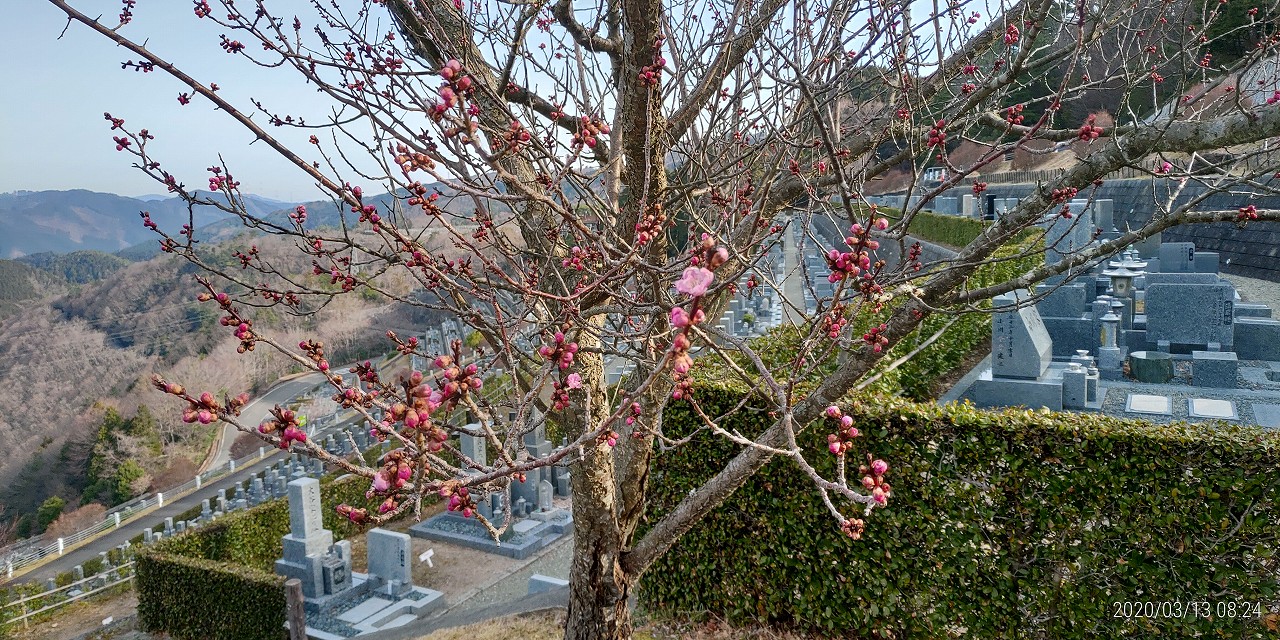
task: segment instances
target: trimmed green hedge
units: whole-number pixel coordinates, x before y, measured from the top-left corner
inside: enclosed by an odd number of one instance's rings
[[[289,513],[287,499],[273,500],[247,510],[228,514],[205,526],[165,540],[145,549],[139,554],[137,584],[140,623],[146,631],[167,633],[180,640],[278,638],[284,636],[285,606],[282,577],[274,575],[274,563],[283,553],[281,538],[289,532]],[[360,528],[335,513],[337,504],[366,505],[367,480],[355,476],[321,484],[321,499],[325,527],[333,531],[336,540],[358,533]]]
[[[807,478],[789,461],[775,459],[659,561],[643,578],[640,595],[647,608],[669,612],[711,611],[736,620],[752,620],[849,637],[1087,638],[1204,636],[1238,638],[1273,637],[1258,618],[1242,619],[1245,601],[1275,615],[1267,624],[1280,624],[1280,567],[1275,552],[1280,530],[1280,435],[1237,426],[1161,426],[1100,416],[1024,411],[989,412],[958,405],[941,407],[867,395],[849,409],[863,433],[863,449],[889,462],[894,493],[887,507],[872,512],[862,541],[844,538]],[[738,451],[730,441],[702,433],[686,446],[658,457],[652,475],[648,522],[655,522]],[[1117,618],[1117,603],[1166,601],[1232,603],[1237,617]],[[723,415],[742,399],[743,390],[705,384],[695,394],[708,415]],[[831,424],[818,424],[800,436],[809,458],[824,474],[831,474],[834,459],[823,447]],[[685,404],[674,404],[664,412],[664,431],[679,438],[701,423]],[[739,410],[719,422],[722,429],[758,434],[769,419],[763,411]]]
[[[286,638],[284,578],[259,569],[153,550],[139,555],[137,562],[138,615],[141,628],[149,632],[164,632],[179,640],[218,640],[281,639]]]
[[[922,210],[913,217],[908,228],[908,234],[927,241],[952,247],[963,247],[983,232],[986,226],[985,222],[972,218],[934,213]]]
[[[919,328],[899,341],[883,358],[872,374],[879,377],[869,388],[877,392],[922,400],[933,398],[935,382],[958,367],[970,353],[990,337],[991,315],[983,312],[971,312],[960,315],[935,314],[925,319]],[[1027,238],[996,252],[992,261],[979,267],[966,283],[969,288],[981,288],[1010,280],[1033,269],[1042,262],[1038,239]],[[785,326],[770,331],[767,337],[753,341],[752,347],[781,377],[789,374],[804,334],[792,327]],[[857,337],[886,320],[896,307],[897,302],[891,302],[880,314],[864,313],[852,318],[846,332]],[[718,368],[703,358],[693,371],[696,378],[712,381],[735,378],[733,372]],[[833,372],[838,363],[833,356],[829,361],[815,368],[810,384],[816,382]],[[919,348],[919,352],[894,370],[888,370],[889,364]],[[744,356],[737,364],[745,370],[753,370],[754,366]],[[939,331],[944,331],[938,339],[920,348]],[[983,301],[978,308],[989,308],[989,301]]]

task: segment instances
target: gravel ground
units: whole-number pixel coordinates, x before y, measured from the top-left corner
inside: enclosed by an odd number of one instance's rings
[[[1280,283],[1230,274],[1219,274],[1232,283],[1243,300],[1247,302],[1266,304],[1276,313],[1280,313]]]

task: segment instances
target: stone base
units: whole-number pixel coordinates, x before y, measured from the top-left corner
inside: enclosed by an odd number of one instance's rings
[[[994,378],[990,369],[984,371],[963,395],[980,407],[993,407],[1026,406],[1030,408],[1039,408],[1043,407],[1058,411],[1063,410],[1063,399],[1061,373],[1061,365],[1051,365],[1045,376],[1035,380],[1027,380],[1000,378]]]
[[[410,536],[436,541],[452,543],[478,550],[518,559],[526,559],[573,529],[573,519],[568,510],[557,509],[542,515],[556,515],[545,520],[530,518],[519,520],[512,524],[499,542],[495,542],[486,530],[474,520],[460,522],[458,517],[447,513],[438,515],[411,526],[409,532]]]
[[[1199,387],[1222,388],[1237,388],[1238,360],[1235,352],[1192,351],[1192,385]]]
[[[420,618],[442,610],[447,606],[443,593],[421,587],[414,587],[401,598],[392,598],[380,593],[370,592],[368,574],[352,573],[354,587],[337,595],[327,598],[321,607],[315,609],[311,600],[307,600],[307,637],[311,640],[336,640],[363,635],[408,624]]]

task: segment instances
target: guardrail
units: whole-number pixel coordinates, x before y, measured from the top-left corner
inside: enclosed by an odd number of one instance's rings
[[[48,559],[60,556],[88,541],[105,531],[117,528],[121,525],[164,505],[166,501],[178,499],[202,487],[205,483],[222,477],[258,460],[265,458],[270,450],[262,446],[258,451],[195,476],[192,480],[156,493],[137,498],[108,512],[104,520],[67,536],[61,537],[46,545],[12,554],[3,560],[7,580],[19,575]]]
[[[206,483],[234,472],[238,469],[264,458],[275,449],[261,446],[257,452],[196,475],[192,480],[153,494],[148,494],[117,506],[108,511],[103,521],[39,547],[29,548],[12,552],[2,560],[6,580],[11,579],[41,564],[45,561],[62,555],[93,539],[102,532],[116,528],[164,505],[166,501],[176,500],[200,488]],[[345,423],[340,412],[316,418],[312,426],[317,430],[330,428]],[[504,392],[509,382],[493,391]],[[10,551],[26,541],[9,546]]]
[[[89,597],[130,581],[134,579],[133,559],[117,567],[113,567],[108,570],[118,576],[114,579],[104,579],[102,575],[91,576],[51,589],[39,593],[23,596],[16,600],[0,604],[0,610],[22,606],[21,613],[16,615],[8,614],[0,616],[0,621],[9,626],[21,620],[25,628],[30,618],[39,614],[46,613],[66,605]],[[104,583],[95,587],[91,587],[86,590],[78,587],[100,580]],[[32,605],[38,607],[31,610]]]

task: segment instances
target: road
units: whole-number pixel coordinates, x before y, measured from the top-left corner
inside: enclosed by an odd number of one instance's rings
[[[162,507],[128,522],[33,570],[15,578],[14,582],[40,582],[99,556],[99,552],[109,550],[141,535],[145,528],[162,531],[165,518],[173,517],[198,505],[205,499],[214,502],[220,489],[226,489],[229,496],[233,493],[236,482],[243,480],[249,472],[261,469],[264,464],[274,463],[283,452],[275,448],[262,461],[249,464],[182,497],[169,501]],[[258,425],[267,417],[269,409],[278,404],[285,404],[324,381],[324,377],[317,372],[279,382],[261,396],[253,400],[242,409],[240,419],[242,424]],[[216,455],[205,468],[214,469],[225,466],[230,457],[230,449],[240,431],[230,425],[226,425]],[[339,431],[344,425],[335,423],[316,434],[318,438]],[[378,364],[380,371],[386,371],[400,359],[395,358]],[[336,370],[345,373],[352,365],[346,365]]]
[[[62,572],[71,571],[73,567],[98,557],[100,551],[106,551],[127,542],[132,538],[141,535],[144,529],[162,530],[165,517],[174,517],[207,499],[214,503],[219,489],[226,489],[228,496],[234,493],[235,483],[244,477],[238,468],[237,473],[229,474],[209,483],[179,499],[167,501],[164,506],[131,521],[123,523],[120,527],[102,535],[86,544],[44,564],[29,572],[14,578],[14,582],[41,582]],[[263,460],[269,464],[276,461],[282,452],[277,449]],[[251,469],[256,470],[261,468],[261,462],[244,467],[245,472]]]
[[[251,427],[261,424],[269,415],[269,410],[278,404],[284,404],[305,393],[324,381],[324,377],[318,373],[311,373],[276,384],[263,395],[250,401],[242,410],[239,419],[241,423]],[[241,432],[230,424],[225,424],[217,452],[203,469],[217,469],[226,465],[230,458],[231,447]]]

